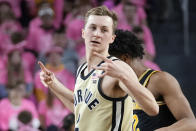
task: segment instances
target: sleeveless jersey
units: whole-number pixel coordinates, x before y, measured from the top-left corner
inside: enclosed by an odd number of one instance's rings
[[[101,86],[102,78],[98,78],[97,76],[102,73],[103,73],[103,71],[97,70],[92,70],[89,74],[85,76],[84,73],[85,69],[87,69],[87,65],[85,62],[78,70],[75,88],[74,91],[74,95],[75,117],[75,131],[127,131],[132,129],[133,109],[132,99],[131,97],[127,95],[123,97],[119,98],[112,98],[105,95],[102,90]],[[114,57],[110,57],[110,59],[115,60],[119,60]],[[101,62],[98,66],[102,64],[104,62]]]
[[[160,97],[156,99],[157,103],[159,106],[159,114],[155,116],[148,116],[138,105],[135,101],[133,101],[134,105],[133,103],[133,120],[134,118],[133,127],[132,131],[153,131],[162,127],[168,126],[176,122],[176,120],[173,116],[171,112],[169,110],[163,99],[164,98],[160,96]],[[148,82],[150,78],[153,73],[158,72],[151,69],[147,69],[140,77],[139,80],[142,85],[146,87],[147,87],[148,83]]]

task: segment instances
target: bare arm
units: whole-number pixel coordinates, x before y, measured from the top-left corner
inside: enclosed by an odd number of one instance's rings
[[[170,126],[158,129],[155,131],[195,131],[196,129],[196,120],[194,119],[185,118],[181,120],[179,120],[179,121],[175,123]]]
[[[73,113],[74,113],[74,106],[73,102],[68,100],[63,96],[58,94],[52,89],[51,90],[59,100],[61,100],[62,103]]]
[[[140,84],[137,77],[135,73],[130,66],[125,63],[121,61],[113,61],[102,56],[96,53],[94,54],[101,58],[106,62],[99,67],[95,67],[95,69],[104,70],[105,72],[100,77],[107,75],[112,77],[118,79],[119,83],[119,85],[122,89],[124,91],[135,99],[137,102],[148,115],[157,115],[159,110],[159,108],[156,102],[154,97],[151,92]]]
[[[159,89],[160,94],[162,95],[168,107],[176,119],[178,121],[170,126],[158,129],[155,131],[186,131],[195,131],[196,129],[196,121],[194,115],[192,111],[189,103],[186,98],[183,94],[182,92],[179,84],[175,78],[169,74],[165,72],[162,72],[161,74],[160,72],[154,85],[156,85],[156,88]],[[156,83],[157,82],[159,83]]]
[[[40,65],[42,72],[41,70],[40,76],[41,82],[45,85],[43,86],[49,87],[54,94],[64,103],[64,105],[72,111],[73,111],[73,107],[74,99],[73,92],[67,88],[58,80],[57,79],[54,74],[55,73],[53,73],[46,68],[41,62],[37,63]]]

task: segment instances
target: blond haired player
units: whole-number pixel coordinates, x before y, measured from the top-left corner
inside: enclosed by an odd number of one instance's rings
[[[85,26],[82,32],[82,36],[85,42],[86,52],[86,62],[78,68],[77,76],[74,93],[69,90],[62,85],[56,78],[53,73],[46,69],[40,61],[39,63],[42,70],[40,77],[43,83],[50,88],[63,103],[72,110],[74,110],[75,116],[75,131],[128,131],[132,130],[131,127],[133,109],[132,106],[132,98],[134,98],[147,114],[151,115],[155,115],[158,113],[159,109],[154,97],[150,92],[140,84],[136,75],[130,66],[114,57],[109,56],[108,52],[109,44],[113,42],[115,38],[114,32],[117,24],[117,18],[115,14],[104,6],[100,6],[92,9],[87,12],[85,20]]]

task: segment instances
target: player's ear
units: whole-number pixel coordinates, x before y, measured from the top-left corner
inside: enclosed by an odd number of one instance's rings
[[[114,35],[113,33],[110,44],[112,44],[114,41],[116,37],[115,33]]]
[[[129,56],[127,54],[123,54],[125,55],[120,56],[120,59],[125,62],[129,59]]]

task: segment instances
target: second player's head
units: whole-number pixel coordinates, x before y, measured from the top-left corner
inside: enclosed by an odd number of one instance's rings
[[[123,57],[129,57],[133,59],[137,58],[141,58],[142,60],[144,53],[144,51],[142,43],[132,32],[125,30],[127,31],[123,30],[116,30],[115,35],[116,33],[116,37],[113,43],[111,45],[110,43],[109,50],[109,54],[117,57],[121,59]]]

